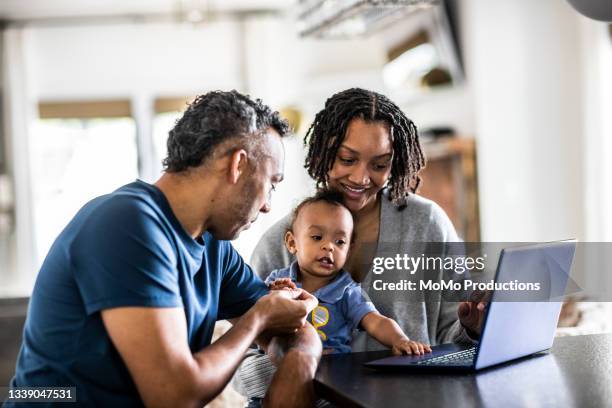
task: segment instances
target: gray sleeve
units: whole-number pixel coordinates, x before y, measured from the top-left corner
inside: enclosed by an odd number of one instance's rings
[[[234,389],[243,396],[250,398],[263,398],[275,372],[276,368],[267,354],[258,349],[250,349],[245,356],[242,362],[238,368],[231,382]]]
[[[445,290],[441,295],[436,334],[437,345],[451,342],[474,343],[474,340],[470,338],[458,319],[457,310],[460,303],[446,299],[452,299],[453,295]],[[437,241],[442,242],[462,242],[461,238],[457,235],[455,228],[443,209],[436,204],[432,202],[431,223],[431,228],[436,231],[432,234]]]
[[[273,270],[283,268],[289,266],[294,258],[285,247],[284,237],[291,220],[291,213],[281,219],[266,231],[256,246],[251,257],[250,265],[258,276],[264,281]]]

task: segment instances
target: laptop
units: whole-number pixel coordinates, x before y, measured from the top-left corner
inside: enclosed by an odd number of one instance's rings
[[[534,296],[523,292],[493,291],[484,319],[479,343],[475,346],[455,343],[444,344],[432,347],[432,353],[416,356],[393,356],[364,363],[366,367],[377,369],[423,369],[475,371],[547,350],[552,346],[565,290],[567,285],[576,247],[576,240],[569,240],[502,249],[495,276],[495,282],[540,282],[539,300],[534,302]],[[530,301],[520,301],[522,296]]]

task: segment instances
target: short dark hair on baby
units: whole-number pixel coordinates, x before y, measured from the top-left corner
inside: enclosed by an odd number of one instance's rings
[[[301,210],[305,207],[311,204],[318,202],[324,202],[336,206],[345,208],[351,215],[352,218],[353,216],[345,205],[343,201],[343,197],[342,193],[334,190],[326,189],[319,189],[314,195],[307,198],[300,202],[295,208],[292,213],[291,223],[287,229],[291,231],[296,220]],[[354,230],[351,238],[352,242],[354,238]]]

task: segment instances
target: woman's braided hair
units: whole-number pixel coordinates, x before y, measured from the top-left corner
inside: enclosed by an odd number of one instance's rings
[[[354,118],[359,118],[367,122],[382,122],[388,126],[392,140],[393,152],[393,158],[390,177],[388,183],[390,198],[394,204],[400,205],[408,194],[416,192],[421,182],[419,172],[425,165],[425,158],[419,140],[417,129],[414,123],[406,117],[399,107],[382,94],[358,88],[352,88],[335,94],[326,101],[324,109],[317,114],[313,123],[305,135],[304,144],[308,149],[305,164],[308,173],[316,182],[318,188],[327,185],[327,173],[332,169],[338,150],[346,135],[349,124]]]

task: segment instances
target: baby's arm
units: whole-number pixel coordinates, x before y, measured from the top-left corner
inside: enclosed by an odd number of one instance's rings
[[[397,323],[393,320],[384,316],[377,312],[370,312],[364,316],[361,322],[362,327],[367,331],[367,333],[386,346],[392,348],[392,352],[397,355],[406,354],[423,354],[432,350],[429,345],[410,340],[403,332]]]

